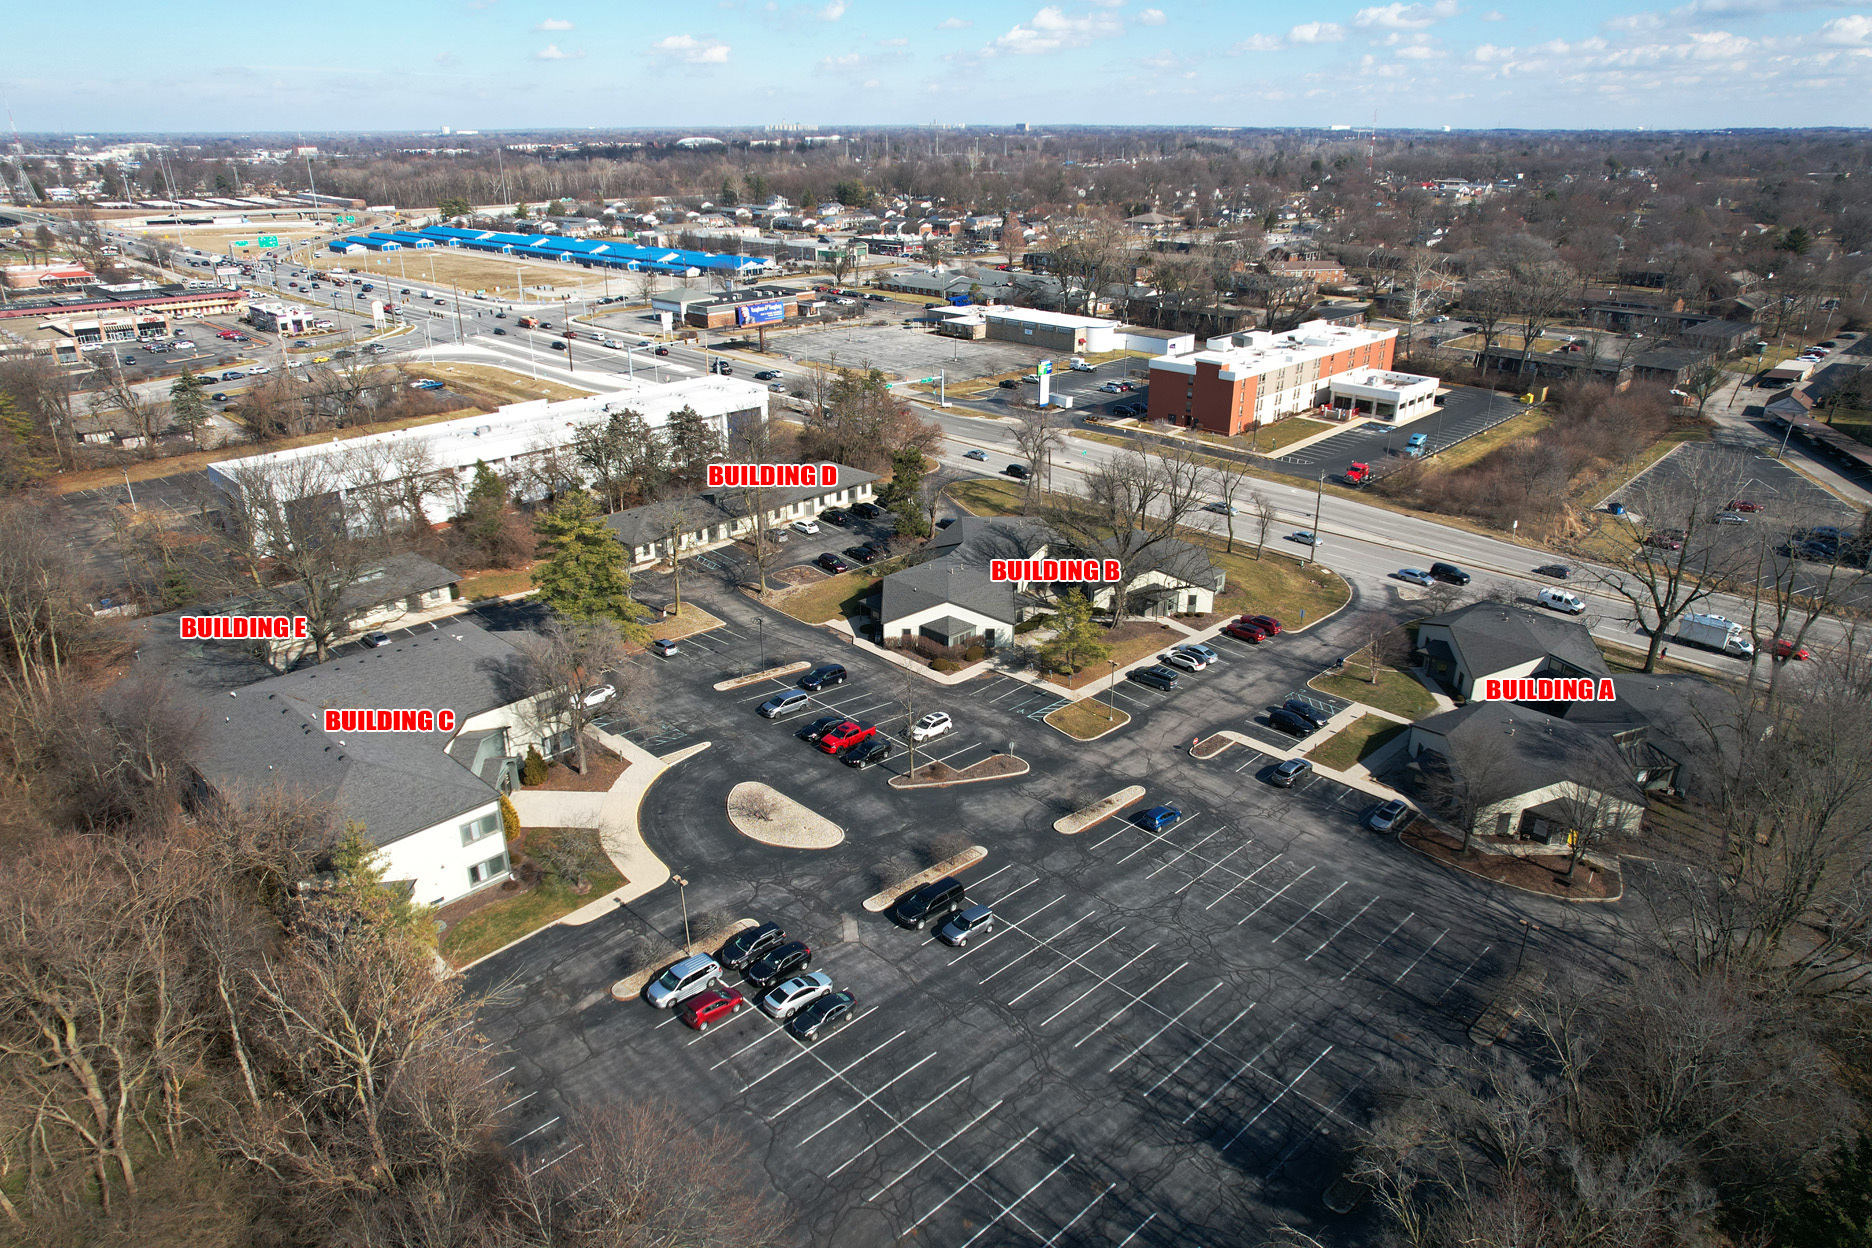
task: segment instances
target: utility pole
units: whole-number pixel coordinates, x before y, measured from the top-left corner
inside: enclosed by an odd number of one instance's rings
[[[1323,484],[1325,472],[1319,474],[1316,489],[1316,504],[1314,522],[1312,531],[1313,541],[1307,550],[1305,562],[1316,561],[1320,538],[1319,526],[1323,499]]]

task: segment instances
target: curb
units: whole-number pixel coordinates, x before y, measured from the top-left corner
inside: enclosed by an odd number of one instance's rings
[[[1214,733],[1196,744],[1191,750],[1191,757],[1199,761],[1206,761],[1218,756],[1239,742],[1232,738],[1221,733]],[[1218,740],[1221,744],[1212,748],[1206,748]]]
[[[872,895],[862,903],[865,910],[871,913],[880,913],[887,909],[904,893],[912,889],[975,865],[986,858],[988,851],[984,846],[974,845],[958,855],[907,878],[889,889]]]
[[[652,967],[632,974],[616,981],[610,986],[609,993],[615,1001],[626,1002],[640,995],[651,979],[675,962],[700,952],[719,948],[726,939],[738,932],[759,925],[751,918],[744,917],[715,932],[709,933],[701,941],[692,943],[688,950],[679,952],[675,958],[667,962],[660,961]]]
[[[1054,830],[1064,835],[1076,835],[1090,828],[1113,814],[1118,810],[1142,798],[1146,791],[1145,786],[1134,784],[1121,789],[1094,803],[1062,817],[1053,823]]]
[[[728,798],[729,808],[726,814],[730,824],[738,834],[749,840],[772,847],[800,850],[817,850],[833,848],[848,839],[843,828],[777,789],[758,781],[742,781],[731,790]],[[736,794],[751,789],[766,793],[775,801],[794,810],[796,823],[801,815],[823,826],[822,832],[828,828],[833,838],[822,844],[791,844],[784,841],[772,840],[749,831],[736,816],[733,809]]]
[[[1130,713],[1125,711],[1123,720],[1117,720],[1104,730],[1089,737],[1076,736],[1052,722],[1053,715],[1060,713],[1057,709],[1044,717],[1042,722],[1076,742],[1087,743],[1098,740],[1128,726],[1131,721]],[[1074,706],[1081,705],[1082,699],[1074,702]]]
[[[908,775],[892,777],[886,784],[896,789],[917,789],[950,787],[956,785],[1017,778],[1030,772],[1030,765],[1013,755],[996,754],[964,769],[951,779],[936,781],[911,781]],[[1002,758],[1012,758],[1021,764],[1021,770],[993,775],[971,776],[967,773],[975,768]]]
[[[745,676],[718,682],[711,687],[715,691],[730,691],[767,680],[804,671],[811,667],[810,663],[803,661],[793,663],[771,668]]]

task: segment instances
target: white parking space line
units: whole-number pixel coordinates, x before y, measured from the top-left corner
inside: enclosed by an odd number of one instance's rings
[[[1116,1246],[1116,1248],[1126,1248],[1158,1215],[1154,1211]]]
[[[499,1108],[495,1113],[504,1113],[515,1106],[524,1102],[537,1094],[537,1089],[527,1092],[518,1098]]]
[[[479,1086],[485,1086],[502,1078],[517,1068],[517,1066],[511,1065],[495,1075],[483,1081]]]
[[[1279,934],[1272,938],[1269,943],[1276,943],[1316,912],[1328,901],[1347,885],[1348,881],[1342,881],[1304,913]]]
[[[1128,832],[1136,830],[1136,825],[1128,818],[1118,816],[1118,825],[1114,831],[1105,837],[1091,845],[1090,849],[1098,849],[1111,840]]]
[[[907,1236],[964,1191],[975,1184],[978,1179],[1027,1142],[1040,1129],[1037,1125],[959,1185],[934,1206],[906,1228],[902,1235]]]
[[[1374,896],[1352,916],[1336,929],[1314,950],[1304,958],[1303,962],[1311,961],[1313,957],[1324,950],[1341,934],[1379,900],[1378,896]]]
[[[1149,873],[1145,878],[1149,879],[1165,870],[1204,845],[1216,836],[1220,835],[1226,828],[1219,828],[1206,837],[1167,860],[1156,869]],[[1210,863],[1212,868],[1218,863]]]
[[[895,1122],[891,1128],[842,1163],[827,1175],[828,1180],[836,1176],[897,1131],[907,1128],[908,1124],[924,1111],[973,1078],[971,1073],[960,1078],[912,1112],[902,1120]]]
[[[1183,1068],[1190,1061],[1217,1041],[1239,1021],[1257,1006],[1258,1002],[1247,1006],[1213,1035],[1204,1039],[1198,1046],[1187,1054],[1149,1089],[1143,1094],[1148,1097]]]
[[[1306,869],[1264,900],[1261,904],[1240,919],[1236,926],[1241,926],[1254,917],[1288,890],[1303,879],[1315,869],[1313,865],[1309,865]]]
[[[1011,868],[1016,864],[1008,863],[999,868],[995,871],[977,881],[975,886],[978,888]]]
[[[1053,1236],[1046,1240],[1044,1248],[1050,1248],[1114,1189],[1116,1185],[1115,1182],[1110,1184],[1063,1226]]]
[[[1340,982],[1344,982],[1353,972],[1357,970],[1374,954],[1414,916],[1414,910],[1405,916],[1388,932],[1376,942],[1340,977]]]
[[[1003,1205],[998,1200],[993,1202],[1001,1207],[995,1217],[987,1222],[958,1248],[967,1248],[998,1223],[1029,1196],[1053,1177],[1076,1157],[1076,1153],[1071,1153],[1044,1176],[1018,1197],[1013,1202]],[[1026,1223],[1018,1217],[1014,1221],[1020,1222],[1025,1228]]]
[[[1482,950],[1477,954],[1475,959],[1438,995],[1436,1002],[1440,1003],[1474,968],[1486,954],[1492,946],[1484,946]]]
[[[1224,1153],[1263,1116],[1272,1109],[1322,1060],[1333,1051],[1334,1045],[1328,1044],[1324,1050],[1316,1057],[1270,1101],[1241,1127],[1224,1143],[1219,1151]]]
[[[1160,833],[1148,831],[1135,824],[1131,825],[1148,838],[1147,842],[1120,859],[1115,865],[1122,865],[1133,857],[1152,847],[1150,842],[1156,842],[1175,848],[1177,844]],[[1179,820],[1174,826],[1179,831],[1189,828],[1195,818],[1194,814],[1186,813],[1183,819]]]
[[[1400,983],[1436,946],[1444,936],[1448,934],[1448,928],[1441,932],[1437,936],[1426,949],[1403,970],[1393,981],[1394,986]]]
[[[1083,967],[1078,958],[1067,954],[1066,959],[1059,967],[1031,985],[1006,1003],[1010,1007],[1040,988],[1056,976],[1076,966]],[[1121,926],[1096,942],[1084,951],[1088,955],[1123,932],[1125,928]]]
[[[975,750],[985,748],[981,743],[973,743],[944,755],[934,758],[926,757],[923,765],[927,766],[936,762],[944,762]]]
[[[898,1182],[912,1173],[925,1161],[935,1155],[988,1116],[1003,1104],[1004,1100],[997,1100],[984,1111],[959,1128],[940,1144],[927,1148],[923,1155],[876,1191],[866,1198],[866,1203],[874,1202]]]
[[[561,1121],[561,1116],[556,1115],[538,1126],[507,1143],[506,1147],[511,1148]]]
[[[1231,857],[1245,849],[1253,843],[1253,838],[1249,838],[1221,858],[1213,862],[1201,872],[1189,879],[1184,885],[1179,887],[1172,895],[1179,894],[1187,890],[1199,881],[1211,871],[1222,865]]]
[[[863,1055],[841,1068],[832,1072],[823,1080],[807,1091],[802,1093],[785,1106],[766,1117],[771,1122],[783,1116],[833,1082],[842,1079],[845,1074],[887,1047],[907,1033],[907,1028],[881,1043]]]
[[[1114,1073],[1157,1039],[1170,1028],[1180,1023],[1184,1016],[1199,1006],[1224,985],[1218,982],[1205,991],[1199,998],[1173,1016],[1147,1038],[1135,1047],[1108,1070],[1108,1074]]]
[[[1095,981],[1093,985],[1073,1000],[1041,1022],[1043,1028],[1071,1009],[1157,947],[1157,941],[1148,946],[1111,972]],[[1133,996],[1133,1003],[1142,997]]]
[[[800,1058],[806,1055],[807,1050],[803,1048],[797,1048],[793,1053],[740,1089],[736,1095],[743,1095],[759,1084]]]
[[[1259,1060],[1294,1028],[1298,1024],[1290,1023],[1274,1039],[1269,1041],[1255,1056],[1245,1061],[1183,1119],[1182,1123],[1186,1125],[1204,1109],[1242,1074],[1253,1067]]]
[[[1022,924],[1030,920],[1065,898],[1066,894],[1061,894],[1014,923],[994,933],[972,949],[966,949],[950,961],[952,965],[986,947],[1002,937],[1019,929]]]
[[[803,1146],[822,1133],[865,1106],[865,1102],[861,1100],[800,1140],[797,1146]],[[897,1074],[876,1089],[872,1095],[879,1095],[938,1055],[933,1052]]]
[[[1051,937],[1042,938],[1036,937],[1034,945],[997,970],[977,982],[978,986],[988,982],[1016,965],[1027,957],[1042,950],[1051,948],[1050,941],[1059,939],[1079,924],[1093,917],[1093,912],[1088,912]],[[1030,936],[1032,933],[1022,933]]]
[[[998,905],[1002,904],[1011,897],[1030,887],[1039,883],[1039,878],[1038,877],[1019,885],[996,898],[991,902],[985,902],[981,904]]]
[[[1155,991],[1171,978],[1189,965],[1187,960],[1173,969],[1141,993],[1133,995],[1131,999],[1073,1044],[1073,1048],[1078,1048],[1120,1017],[1133,1006]]]

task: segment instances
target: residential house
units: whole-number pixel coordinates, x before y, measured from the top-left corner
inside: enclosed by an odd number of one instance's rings
[[[1451,694],[1466,698],[1477,696],[1478,687],[1488,679],[1556,677],[1560,678],[1603,677],[1611,675],[1589,631],[1576,621],[1547,612],[1492,602],[1478,602],[1421,621],[1416,641],[1426,675]]]

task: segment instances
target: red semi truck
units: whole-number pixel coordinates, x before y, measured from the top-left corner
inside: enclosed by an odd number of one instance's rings
[[[1368,464],[1361,462],[1353,462],[1342,476],[1346,483],[1353,486],[1361,486],[1371,480],[1371,471]]]

